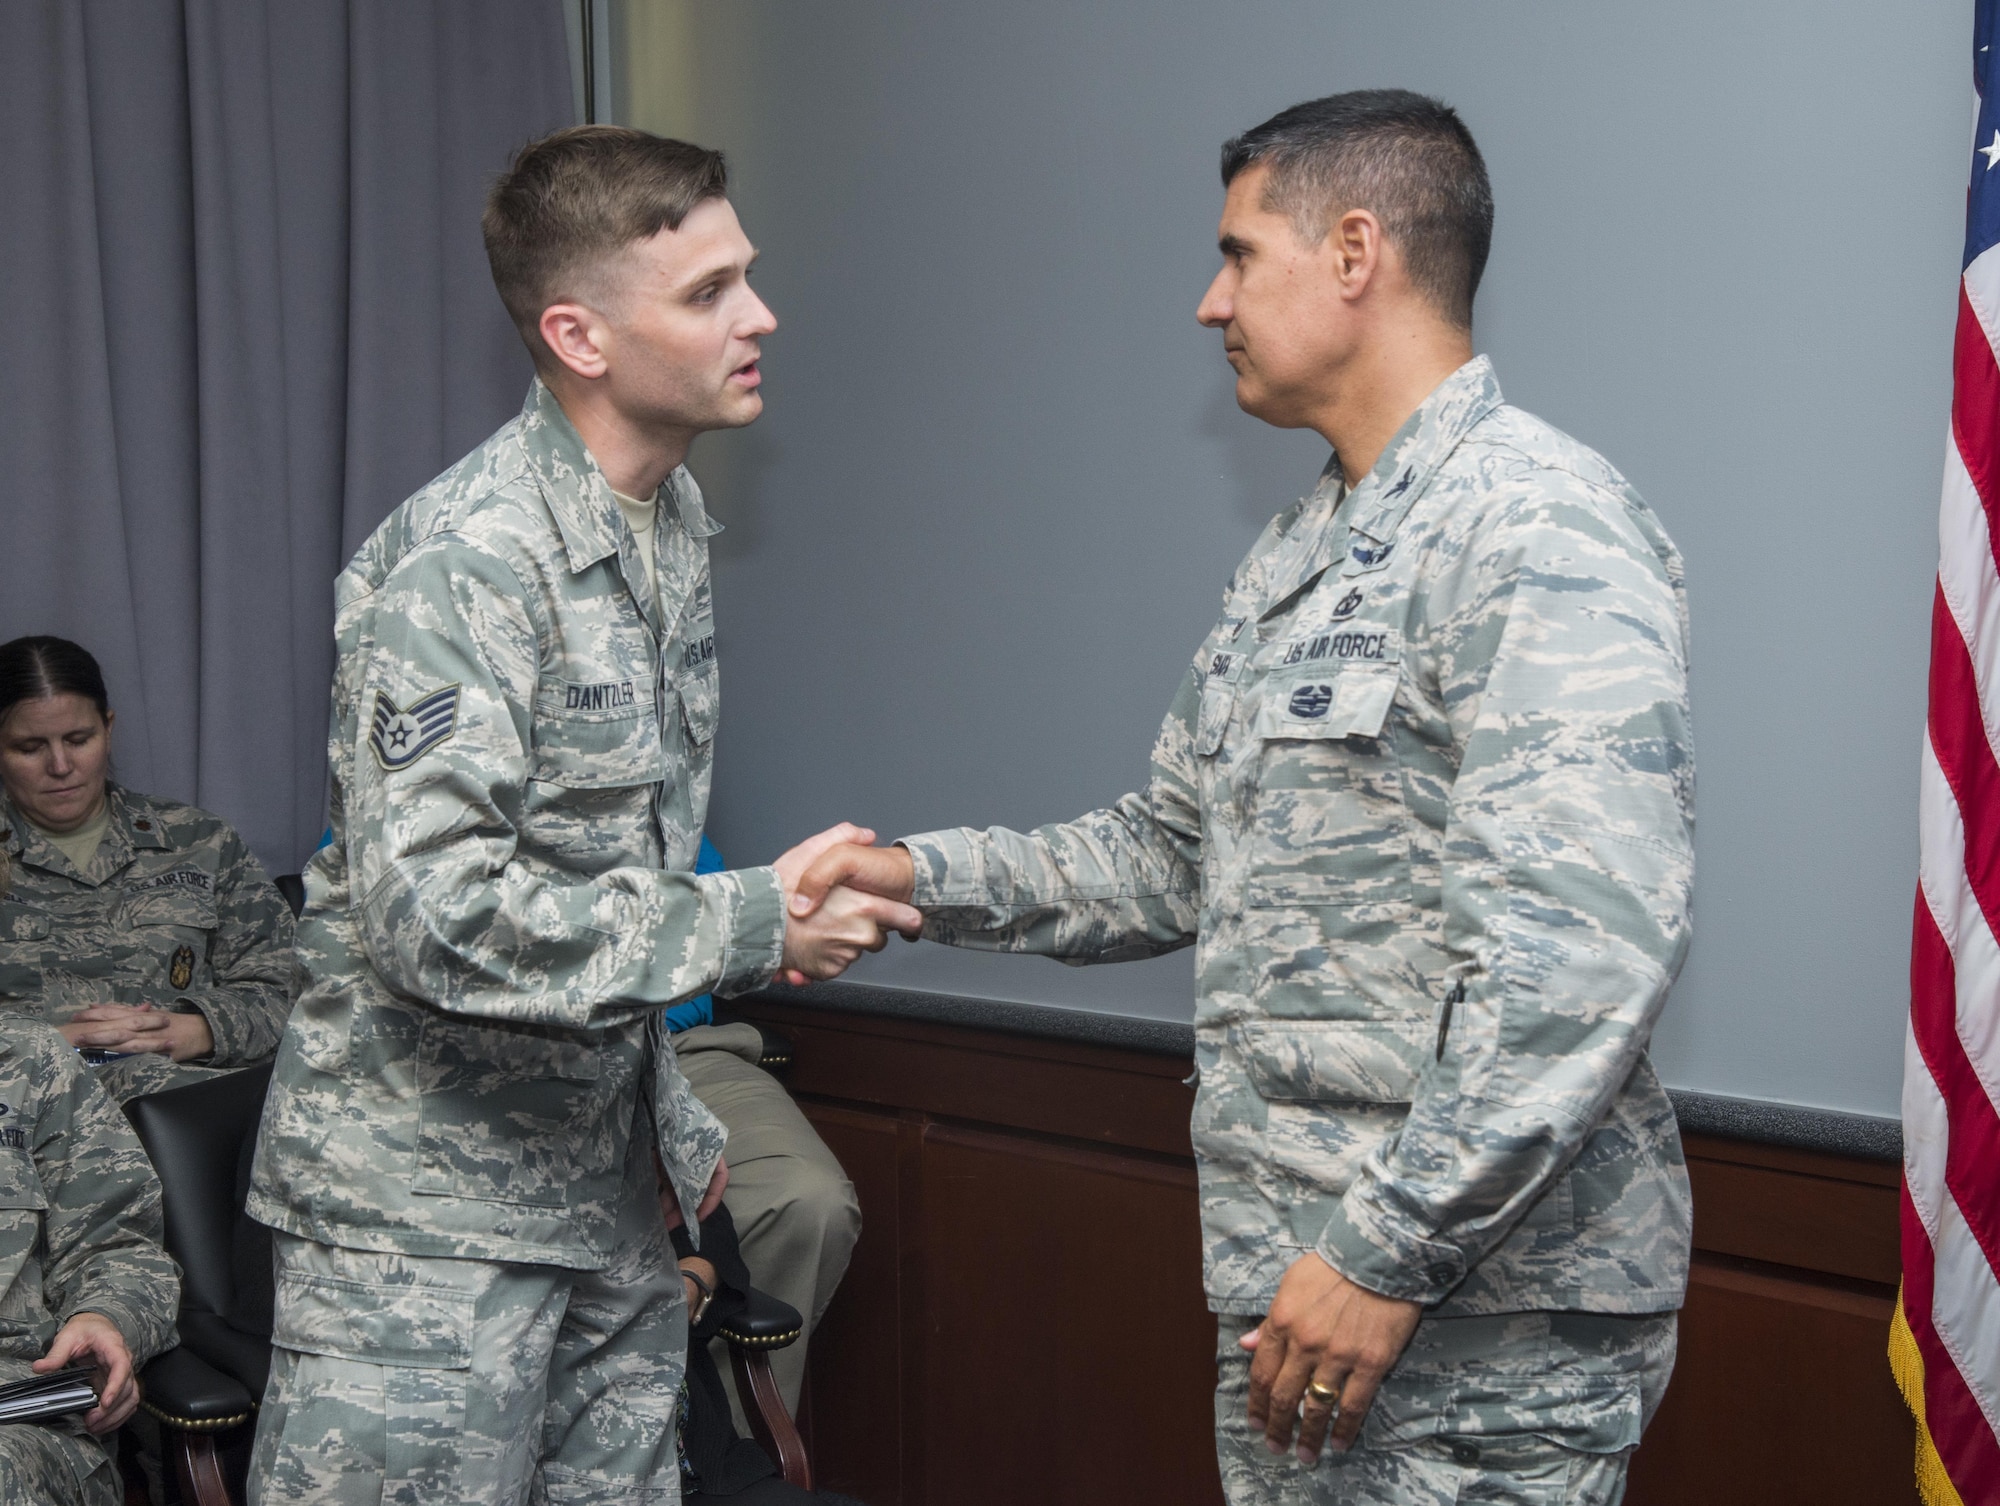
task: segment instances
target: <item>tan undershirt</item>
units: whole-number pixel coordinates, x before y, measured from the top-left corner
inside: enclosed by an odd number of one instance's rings
[[[111,815],[107,799],[96,815],[81,826],[68,833],[54,833],[31,821],[25,823],[60,851],[79,874],[85,872],[96,855],[110,824]]]
[[[657,593],[654,533],[657,509],[657,499],[639,500],[614,491],[613,495],[634,536],[650,589]]]

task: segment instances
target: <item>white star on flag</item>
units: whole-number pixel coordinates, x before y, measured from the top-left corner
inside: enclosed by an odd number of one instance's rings
[[[2000,128],[1995,128],[1992,144],[1984,147],[1976,148],[1977,152],[1987,158],[1987,170],[1991,171],[1996,164],[2000,162]]]

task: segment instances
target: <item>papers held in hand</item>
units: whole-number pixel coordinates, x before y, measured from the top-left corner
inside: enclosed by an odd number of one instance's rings
[[[94,1372],[90,1366],[65,1368],[45,1375],[33,1376],[0,1386],[0,1422],[37,1421],[95,1407],[97,1399],[90,1383]]]

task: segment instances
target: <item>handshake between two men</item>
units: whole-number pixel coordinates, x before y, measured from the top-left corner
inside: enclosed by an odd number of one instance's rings
[[[780,977],[792,985],[837,978],[865,952],[880,951],[893,932],[915,941],[924,919],[909,903],[914,887],[914,868],[909,852],[901,847],[875,848],[875,832],[844,822],[794,847],[774,863],[786,897],[787,921]]]

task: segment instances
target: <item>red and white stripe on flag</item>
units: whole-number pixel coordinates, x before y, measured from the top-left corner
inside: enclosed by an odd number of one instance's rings
[[[1920,783],[1920,871],[1913,929],[1910,1020],[1903,1087],[1904,1173],[1901,1229],[1903,1284],[1890,1337],[1890,1360],[1917,1421],[1917,1478],[1928,1506],[2000,1504],[2000,1120],[2000,808],[2000,454],[2000,181],[1984,181],[2000,158],[2000,136],[1972,158],[1967,247],[1955,337],[1953,407],[1940,519],[1940,562],[1934,597],[1928,714]],[[1993,94],[1985,86],[1997,0],[1979,0],[1975,57],[1980,139],[1996,129]]]

